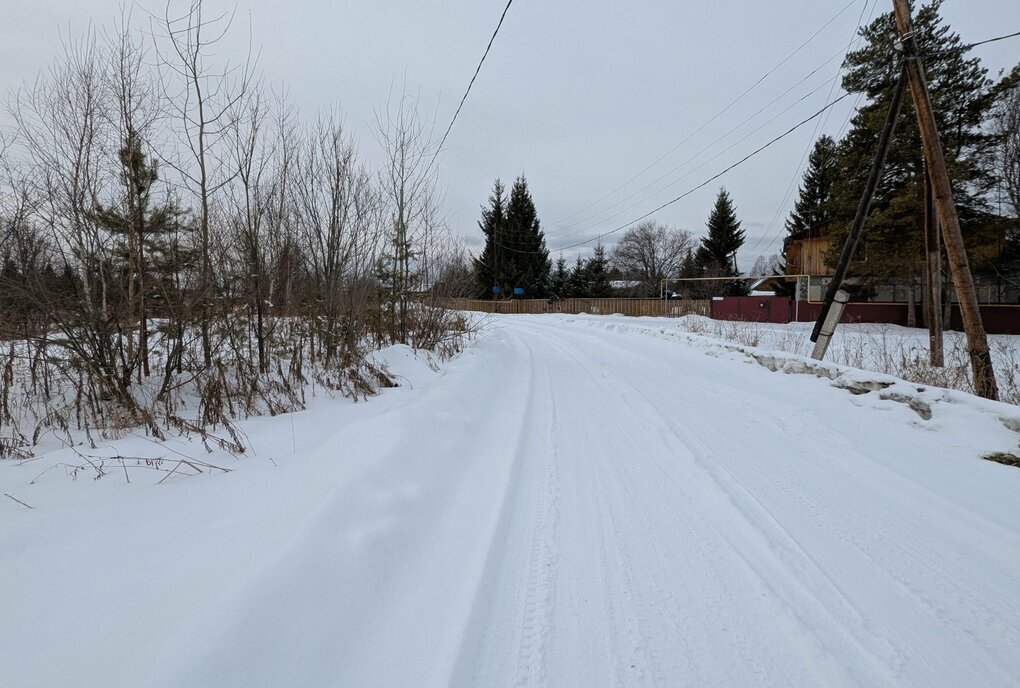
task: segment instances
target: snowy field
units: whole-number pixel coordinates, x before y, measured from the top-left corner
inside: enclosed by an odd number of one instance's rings
[[[417,686],[1015,686],[1020,669],[1020,469],[980,459],[991,452],[1019,452],[1020,407],[781,352],[799,343],[795,328],[763,327],[756,341],[709,331],[710,324],[649,318],[544,315],[488,317],[474,345],[438,371],[400,347],[382,354],[403,385],[362,403],[319,396],[303,412],[239,423],[254,450],[238,458],[184,439],[155,444],[139,434],[92,448],[55,448],[31,460],[0,463],[0,686]],[[860,325],[837,343],[848,357],[861,349],[851,339],[875,334]],[[897,330],[884,336],[916,341],[923,333]]]

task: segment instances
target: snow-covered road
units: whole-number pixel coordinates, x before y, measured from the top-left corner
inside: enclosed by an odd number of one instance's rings
[[[985,451],[1015,447],[1018,435],[1002,426],[1000,408],[962,395],[940,396],[928,419],[903,399],[853,394],[818,376],[776,373],[741,352],[670,331],[668,321],[572,316],[518,316],[492,319],[480,341],[426,384],[353,407],[335,422],[324,408],[295,415],[296,440],[282,419],[267,419],[263,453],[295,443],[299,456],[224,475],[88,498],[79,496],[47,510],[4,505],[0,523],[0,685],[317,686],[1010,686],[1020,675],[1020,470],[977,459]]]

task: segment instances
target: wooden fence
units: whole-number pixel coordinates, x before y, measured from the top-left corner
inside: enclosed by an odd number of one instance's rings
[[[452,309],[492,313],[515,314],[540,314],[555,313],[578,314],[620,314],[630,316],[645,316],[676,317],[692,314],[711,316],[711,301],[705,300],[673,299],[669,300],[640,298],[573,298],[556,300],[536,299],[489,300],[451,299],[445,305]]]

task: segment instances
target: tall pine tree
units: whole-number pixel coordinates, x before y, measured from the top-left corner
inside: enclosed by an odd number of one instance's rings
[[[798,238],[825,230],[832,221],[832,193],[837,171],[837,144],[829,135],[823,135],[816,141],[808,159],[808,163],[794,208],[786,222],[785,227],[789,236]]]
[[[120,203],[108,206],[96,204],[91,214],[93,220],[113,237],[116,243],[115,263],[110,266],[120,278],[114,281],[120,288],[121,319],[138,321],[138,349],[134,347],[133,337],[128,339],[126,360],[121,361],[121,383],[125,389],[129,385],[131,372],[137,368],[145,376],[149,375],[148,317],[153,301],[160,302],[169,291],[166,281],[168,274],[180,272],[192,266],[183,259],[185,253],[175,249],[173,243],[181,231],[183,212],[169,200],[154,207],[151,196],[158,177],[158,165],[143,152],[141,139],[129,132],[124,146],[118,152],[123,195]]]
[[[608,260],[604,245],[599,241],[596,245],[592,256],[585,264],[587,293],[584,295],[591,298],[607,298],[612,296],[612,288],[609,275]]]
[[[737,252],[744,242],[745,234],[736,215],[736,210],[732,200],[725,188],[721,188],[707,222],[708,233],[702,240],[695,257],[697,263],[704,277],[736,277],[740,275],[736,260]],[[742,295],[747,293],[741,281],[724,282],[723,289],[727,295]]]
[[[567,283],[567,293],[570,298],[581,298],[587,296],[588,292],[587,272],[585,264],[580,255],[575,258],[575,263],[570,273]]]
[[[481,255],[474,260],[475,276],[479,297],[484,298],[492,298],[496,296],[493,287],[505,288],[506,278],[507,258],[503,243],[506,231],[504,188],[498,177],[494,184],[488,207],[483,207],[482,218],[478,224],[485,238],[485,244]]]
[[[561,253],[558,258],[552,274],[550,291],[553,298],[566,298],[568,295],[568,287],[570,272],[566,260]]]
[[[838,147],[836,141],[828,135],[823,135],[816,141],[808,159],[808,165],[804,173],[795,205],[785,224],[787,235],[781,250],[779,263],[773,273],[779,275],[787,274],[787,249],[790,240],[817,237],[829,231],[833,218],[833,189],[838,169]],[[775,287],[777,295],[792,296],[795,290],[793,284],[777,281]]]
[[[548,294],[551,265],[543,231],[541,229],[535,206],[530,194],[526,180],[523,176],[519,176],[512,187],[506,213],[506,242],[498,242],[506,248],[507,263],[510,267],[507,272],[508,287],[523,289],[525,297],[542,297]]]
[[[923,60],[965,242],[970,246],[992,242],[986,196],[993,182],[989,158],[993,141],[984,127],[994,100],[992,85],[977,57],[970,57],[959,36],[945,24],[940,14],[941,0],[933,0],[914,11],[915,35]],[[865,231],[850,272],[869,281],[920,274],[923,248],[924,188],[925,169],[913,100],[905,97]],[[897,34],[892,14],[887,12],[860,31],[867,45],[848,54],[843,86],[848,92],[862,94],[866,100],[853,118],[851,130],[839,144],[831,210],[833,215],[833,243],[827,261],[835,265],[853,217],[872,161],[899,70],[893,40]]]

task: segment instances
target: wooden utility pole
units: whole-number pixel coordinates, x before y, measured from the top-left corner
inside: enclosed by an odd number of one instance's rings
[[[937,218],[935,214],[932,186],[927,164],[925,164],[924,177],[925,201],[925,212],[924,216],[925,232],[926,273],[924,301],[926,309],[926,321],[929,331],[930,364],[934,367],[942,367],[944,363],[941,268],[941,245]]]
[[[986,334],[983,325],[953,197],[952,191],[921,60],[913,34],[911,16],[907,0],[892,0],[896,24],[904,47],[909,85],[915,106],[920,134],[932,184],[937,217],[942,230],[952,276],[960,306],[973,375],[975,392],[980,396],[991,399],[999,397]]]

